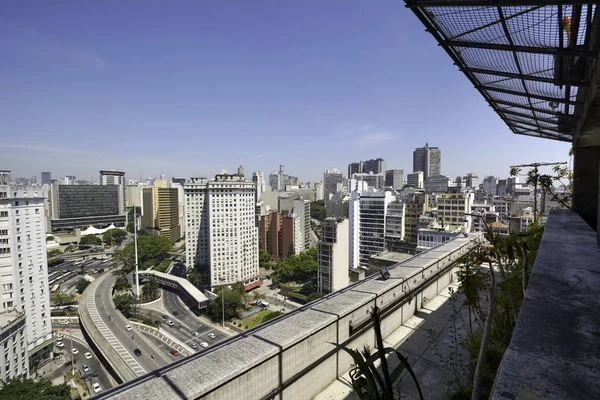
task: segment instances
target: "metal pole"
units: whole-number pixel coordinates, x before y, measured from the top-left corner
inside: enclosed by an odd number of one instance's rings
[[[534,222],[537,222],[537,210],[538,212],[537,205],[537,192],[539,176],[538,175],[538,168],[536,165],[534,168],[535,174],[536,180],[535,178],[534,195]]]
[[[224,287],[222,284],[221,289],[222,307],[222,325],[223,329],[225,327],[224,324]]]
[[[71,312],[69,312],[69,331],[71,347],[72,374],[74,378],[75,370],[74,363],[73,344],[73,337],[71,319]]]
[[[136,291],[136,299],[140,297],[139,284],[138,262],[137,241],[137,222],[136,207],[134,204],[134,211],[133,215],[134,221],[134,238],[135,260],[135,271]]]

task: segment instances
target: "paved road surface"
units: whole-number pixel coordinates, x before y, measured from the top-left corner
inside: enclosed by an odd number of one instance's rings
[[[61,353],[62,357],[59,361],[60,363],[71,362],[71,348],[78,349],[78,354],[72,356],[75,362],[75,368],[79,370],[84,381],[88,387],[88,392],[93,393],[91,384],[98,382],[103,390],[107,390],[113,386],[100,365],[96,355],[87,345],[83,345],[79,341],[73,340],[71,345],[70,336],[64,334],[64,338],[60,340],[64,343],[64,347],[60,348],[56,346],[54,348],[55,353]],[[58,331],[55,335],[69,329],[69,325],[53,324],[53,330]],[[92,354],[92,359],[86,359],[84,355],[87,351]],[[89,365],[90,371],[86,373],[83,370],[83,365]],[[62,375],[70,367],[64,367],[60,369]]]
[[[95,305],[98,311],[98,316],[112,335],[103,333],[108,340],[110,345],[118,351],[119,355],[128,365],[132,366],[135,373],[139,376],[168,364],[173,360],[168,358],[158,351],[136,330],[127,331],[125,326],[131,323],[118,311],[114,308],[110,299],[112,298],[111,288],[117,277],[111,274],[105,277],[101,283],[96,289],[94,296]],[[142,352],[141,356],[135,356],[134,351],[138,347]],[[155,357],[151,358],[152,353]]]
[[[166,290],[162,290],[162,310],[152,310],[144,309],[143,312],[154,320],[161,321],[160,327],[176,338],[188,345],[195,343],[199,346],[195,351],[200,351],[203,349],[198,345],[202,342],[206,342],[209,346],[230,337],[218,329],[214,328],[208,321],[204,321],[200,319],[189,310],[175,294]],[[166,315],[174,322],[174,326],[170,327],[164,322],[168,321],[161,316]],[[212,340],[207,334],[213,333],[216,337]],[[198,336],[193,336],[195,331]],[[177,315],[173,312],[177,310]]]

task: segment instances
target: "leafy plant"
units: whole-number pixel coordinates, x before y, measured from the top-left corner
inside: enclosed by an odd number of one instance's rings
[[[373,354],[367,345],[362,351],[351,349],[345,346],[332,343],[339,349],[343,350],[351,356],[354,362],[353,368],[350,371],[350,383],[354,391],[360,399],[379,400],[392,400],[400,397],[400,388],[397,382],[405,369],[410,375],[415,384],[421,400],[423,397],[418,380],[407,359],[398,351],[393,348],[388,347],[384,347],[381,329],[380,311],[378,307],[372,307],[371,316],[376,337],[377,349]],[[385,357],[389,354],[395,354],[399,360],[399,364],[390,372],[387,358]],[[380,361],[381,373],[375,365],[375,361]]]

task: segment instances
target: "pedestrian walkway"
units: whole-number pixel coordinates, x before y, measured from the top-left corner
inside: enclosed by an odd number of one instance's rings
[[[384,346],[395,348],[408,359],[418,379],[424,398],[431,400],[441,400],[449,398],[453,392],[448,383],[454,378],[449,370],[450,364],[444,364],[453,351],[458,351],[462,360],[469,360],[468,356],[459,344],[453,340],[465,336],[465,326],[464,321],[468,321],[468,316],[465,308],[459,308],[464,301],[464,297],[458,295],[453,306],[448,290],[431,299],[399,328],[384,340]],[[337,380],[316,396],[314,400],[354,400],[359,398],[351,389],[349,374],[345,373],[341,378]],[[412,399],[418,397],[414,383],[406,372],[399,382],[402,398]],[[452,284],[448,287],[457,292],[458,285]],[[396,359],[391,355],[392,362],[391,368],[395,367]],[[446,390],[439,387],[447,386]],[[451,315],[457,315],[454,320]],[[463,368],[459,365],[457,369]]]

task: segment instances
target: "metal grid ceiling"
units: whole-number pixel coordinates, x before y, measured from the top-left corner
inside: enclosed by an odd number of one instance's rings
[[[407,7],[411,8],[448,53],[514,133],[571,142],[576,128],[577,95],[579,90],[585,90],[587,72],[598,54],[590,46],[590,35],[597,35],[599,22],[596,13],[597,3],[564,2],[560,5],[538,1],[541,5],[502,5],[511,1],[473,1],[477,6],[469,6],[470,1],[434,0],[406,0]]]

